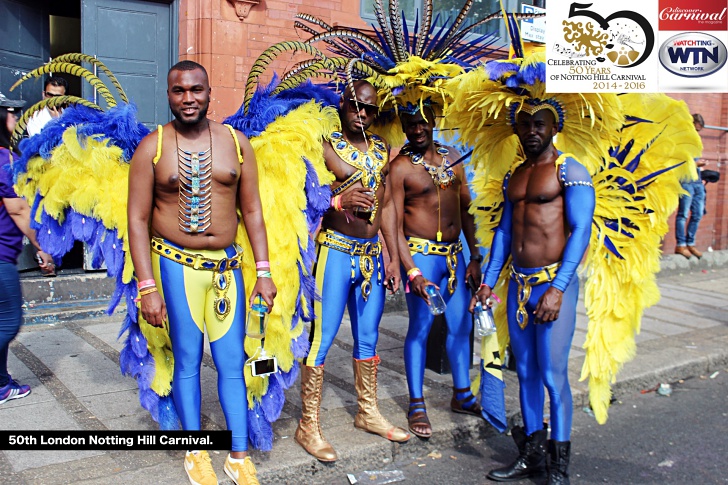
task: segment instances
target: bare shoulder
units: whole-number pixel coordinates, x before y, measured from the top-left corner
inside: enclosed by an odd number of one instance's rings
[[[404,173],[412,165],[408,162],[410,161],[410,157],[400,152],[398,155],[393,158],[390,162],[390,167],[393,172],[400,173]]]
[[[447,149],[449,153],[451,158],[455,161],[459,160],[462,155],[461,154],[459,150],[452,146],[444,145],[441,146],[446,149]]]

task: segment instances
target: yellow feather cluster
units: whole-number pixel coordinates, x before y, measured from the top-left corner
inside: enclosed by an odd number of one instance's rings
[[[629,115],[653,121],[649,123],[627,124],[620,134],[619,147],[633,140],[634,144],[624,164],[628,164],[636,154],[643,150],[638,169],[633,173],[621,168],[607,168],[607,164],[620,162],[612,158],[605,158],[601,170],[593,176],[597,201],[590,247],[585,263],[587,276],[585,297],[589,326],[585,344],[586,356],[581,375],[582,380],[589,378],[590,402],[598,422],[605,423],[611,395],[610,386],[623,364],[633,358],[636,352],[634,336],[639,333],[642,314],[645,308],[655,304],[660,296],[654,275],[659,271],[660,243],[668,229],[667,219],[676,208],[681,190],[679,180],[695,174],[694,158],[700,155],[702,146],[686,105],[661,94],[622,95],[622,101]],[[680,168],[662,174],[635,197],[618,188],[617,177],[622,177],[620,184],[636,185],[638,180],[652,173],[685,161]],[[605,220],[629,220],[630,226],[622,224],[617,232],[606,228]],[[624,259],[616,257],[606,249],[602,241],[607,235]],[[635,237],[622,234],[622,229]]]
[[[445,80],[461,75],[464,71],[462,67],[456,64],[448,63],[443,59],[429,61],[416,56],[410,56],[406,62],[400,62],[385,75],[374,76],[368,79],[378,91],[378,103],[382,111],[393,110],[395,114],[394,118],[383,125],[376,125],[372,127],[372,131],[384,138],[393,146],[402,146],[405,142],[405,136],[402,130],[398,114],[402,106],[419,106],[421,111],[429,98],[436,117],[440,117],[449,104],[450,94],[444,87]],[[428,113],[422,112],[425,117]]]
[[[322,139],[340,125],[337,111],[330,107],[324,108],[312,101],[271,123],[261,135],[251,140],[258,166],[259,186],[264,218],[266,222],[271,271],[278,293],[268,321],[265,338],[265,350],[268,355],[277,357],[278,365],[283,372],[290,370],[294,362],[290,341],[301,336],[304,324],[300,322],[291,330],[292,317],[298,303],[307,304],[300,298],[299,263],[303,268],[299,248],[306,249],[309,243],[309,229],[303,212],[307,203],[304,191],[306,176],[306,167],[301,157],[306,157],[315,168],[321,185],[330,185],[335,178],[326,168],[323,157]],[[241,223],[236,241],[244,247],[245,255],[243,269],[246,290],[248,299],[256,279],[256,268],[249,242]],[[254,377],[250,374],[250,369],[247,365],[245,370],[249,404],[252,408],[253,399],[260,399],[267,390],[268,378]],[[254,355],[260,346],[260,340],[246,339],[245,347],[248,355]]]
[[[155,370],[154,378],[150,386],[152,390],[161,396],[166,396],[171,392],[174,367],[174,357],[171,346],[171,342],[167,328],[161,328],[152,326],[145,321],[140,310],[138,316],[140,329],[147,341],[147,347],[154,360]]]
[[[125,258],[123,281],[130,282],[133,272],[133,268],[128,248],[127,225],[127,195],[129,164],[123,160],[121,148],[109,144],[107,139],[100,135],[79,139],[75,127],[69,127],[63,134],[63,143],[56,147],[47,161],[37,156],[28,161],[26,177],[18,179],[17,189],[19,195],[25,197],[32,205],[37,192],[43,197],[40,207],[52,217],[62,223],[65,209],[70,208],[81,214],[100,220],[107,229],[116,229],[124,244]],[[39,209],[37,217],[42,213]]]

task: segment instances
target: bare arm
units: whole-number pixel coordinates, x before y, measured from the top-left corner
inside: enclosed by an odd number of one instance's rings
[[[137,279],[141,281],[153,279],[153,274],[151,261],[150,226],[154,195],[154,167],[152,161],[156,153],[157,133],[155,132],[144,138],[135,151],[130,164],[127,210],[129,240],[131,255]],[[143,318],[150,324],[157,327],[162,327],[166,318],[166,306],[159,293],[155,292],[143,296],[141,300],[141,310]]]
[[[399,257],[400,261],[406,272],[416,267],[410,251],[403,227],[404,227],[405,183],[404,171],[400,167],[399,157],[393,162],[390,172],[390,186],[393,200],[397,216],[397,226]],[[410,290],[427,301],[428,297],[424,290],[427,285],[432,283],[420,275],[413,279],[410,285]]]
[[[269,261],[267,233],[263,215],[258,183],[258,175],[257,164],[254,152],[247,138],[241,133],[237,131],[244,162],[242,167],[238,193],[239,197],[239,203],[244,225],[251,245],[255,261]],[[277,290],[271,278],[258,278],[251,294],[250,305],[259,293],[271,311]]]
[[[398,213],[392,195],[391,167],[389,167],[385,182],[384,202],[383,202],[381,230],[389,255],[390,260],[385,270],[385,274],[386,284],[392,293],[396,292],[399,287],[401,277],[399,272],[400,260],[398,252]]]

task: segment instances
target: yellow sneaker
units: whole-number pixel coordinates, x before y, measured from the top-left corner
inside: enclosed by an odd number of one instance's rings
[[[259,485],[259,481],[256,477],[257,473],[255,466],[249,456],[245,457],[242,463],[240,461],[232,462],[230,455],[228,455],[224,465],[224,471],[233,481],[237,485]]]
[[[188,451],[185,456],[184,467],[190,482],[193,485],[218,485],[217,477],[213,469],[209,455],[205,450],[194,453]]]

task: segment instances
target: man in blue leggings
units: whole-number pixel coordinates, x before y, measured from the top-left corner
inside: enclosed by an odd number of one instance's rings
[[[182,61],[170,69],[168,76],[168,101],[175,119],[144,138],[132,158],[129,176],[128,219],[130,248],[139,287],[141,317],[147,324],[168,329],[174,360],[172,395],[183,430],[201,430],[201,395],[200,372],[206,328],[218,376],[218,394],[227,425],[232,432],[232,449],[225,461],[224,472],[238,485],[258,485],[255,468],[248,454],[247,403],[244,375],[245,295],[241,268],[242,250],[233,243],[240,223],[236,210],[240,210],[253,253],[259,272],[250,300],[260,294],[270,309],[277,290],[270,277],[266,229],[259,195],[257,166],[251,145],[243,134],[207,118],[211,90],[205,67],[191,61]],[[191,484],[218,484],[208,453],[203,450],[189,450],[185,456],[184,467]]]
[[[322,435],[319,422],[319,413],[322,397],[325,359],[340,326],[345,308],[348,308],[354,341],[353,366],[359,409],[354,422],[356,427],[396,442],[406,442],[411,436],[403,429],[392,425],[379,411],[377,397],[377,371],[380,359],[376,352],[378,330],[384,307],[386,288],[395,291],[399,284],[396,244],[396,218],[386,181],[389,168],[389,148],[383,139],[367,131],[378,114],[377,92],[370,83],[361,80],[354,83],[342,93],[339,106],[341,130],[332,132],[324,143],[324,156],[327,167],[337,177],[333,185],[331,208],[324,216],[318,237],[317,260],[313,270],[320,301],[313,302],[315,317],[309,336],[311,348],[301,368],[302,418],[293,438],[308,452],[322,462],[333,462],[338,458],[334,449]],[[378,235],[380,227],[391,257],[389,265],[384,267],[381,242]]]
[[[472,316],[465,310],[469,301],[468,279],[479,282],[482,257],[477,250],[473,217],[468,211],[470,197],[462,164],[454,165],[460,157],[456,150],[433,141],[435,114],[432,108],[425,104],[424,110],[417,106],[400,107],[400,120],[408,142],[393,161],[391,169],[392,192],[400,223],[398,236],[399,254],[404,273],[409,280],[409,291],[406,295],[409,317],[409,324],[404,349],[404,357],[410,397],[408,416],[409,431],[422,438],[429,438],[432,432],[431,425],[427,416],[423,392],[427,340],[434,318],[428,307],[429,298],[424,289],[429,285],[436,285],[447,305],[445,313],[447,324],[446,350],[452,370],[454,389],[451,409],[455,412],[480,416],[481,409],[470,389],[470,337],[472,330]],[[472,256],[467,268],[462,255],[461,230],[464,234]]]
[[[568,378],[568,358],[575,327],[579,285],[576,270],[588,246],[595,203],[594,191],[589,173],[578,161],[557,151],[552,142],[563,120],[553,105],[534,99],[532,104],[524,103],[512,124],[525,153],[525,160],[505,177],[503,184],[504,204],[500,223],[495,233],[483,283],[469,306],[472,311],[477,301],[487,304],[502,268],[510,255],[512,259],[507,302],[508,327],[511,345],[516,359],[524,428],[513,428],[513,436],[519,449],[519,456],[511,465],[490,471],[487,478],[497,481],[511,481],[544,476],[546,472],[546,431],[543,424],[544,385],[548,391],[550,400],[551,439],[548,443],[550,485],[569,483],[568,470],[573,403]]]

